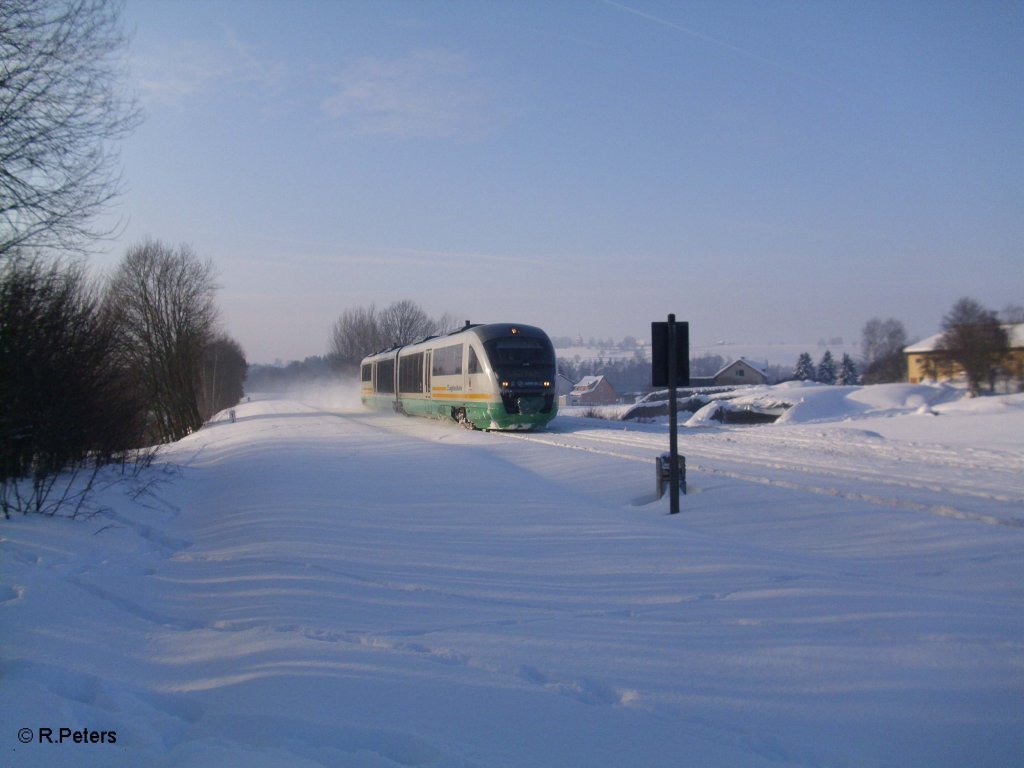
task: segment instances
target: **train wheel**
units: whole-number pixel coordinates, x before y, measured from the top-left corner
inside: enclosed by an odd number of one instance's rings
[[[460,424],[470,429],[474,429],[473,423],[468,420],[465,408],[454,408],[452,414],[454,419]]]

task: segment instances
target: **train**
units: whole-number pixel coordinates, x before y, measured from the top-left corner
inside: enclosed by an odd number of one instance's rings
[[[509,323],[472,324],[468,322],[462,328],[406,345],[393,347],[365,357],[360,363],[361,403],[371,408],[458,422],[468,427],[483,430],[535,430],[543,428],[557,415],[556,359],[553,345],[545,332],[534,326]]]

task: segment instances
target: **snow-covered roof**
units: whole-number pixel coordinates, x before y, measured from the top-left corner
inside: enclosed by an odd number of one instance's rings
[[[938,333],[921,340],[911,345],[904,347],[904,353],[918,353],[936,351],[939,340],[943,334]]]
[[[754,363],[741,356],[740,358],[727,364],[714,374],[712,378],[716,378],[724,373],[728,370],[742,363],[764,376],[768,375],[761,364]]]
[[[603,375],[591,376],[583,376],[575,385],[573,391],[577,393],[592,391],[596,388],[605,377]]]
[[[908,346],[904,347],[904,353],[908,354],[932,352],[938,350],[938,344],[944,333],[940,332]],[[1024,323],[1018,323],[1016,324],[1003,324],[1002,327],[1006,330],[1008,337],[1008,344],[1010,348],[1024,348]]]

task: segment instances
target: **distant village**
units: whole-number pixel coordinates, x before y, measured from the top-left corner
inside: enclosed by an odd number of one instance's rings
[[[831,384],[882,383],[889,380],[916,383],[935,381],[965,381],[964,371],[942,346],[943,333],[937,333],[913,344],[902,346],[894,352],[898,361],[886,375],[865,378],[853,360],[858,351],[840,338],[821,339],[817,346],[824,349],[816,365],[808,352],[797,353],[794,364],[787,365],[741,355],[731,360],[728,355],[735,345],[723,344],[701,349],[690,361],[689,388],[693,390],[771,384],[792,380],[803,380]],[[650,346],[629,336],[616,346],[611,340],[597,344],[577,338],[553,338],[559,363],[559,404],[563,406],[593,406],[633,403],[650,391]],[[1024,391],[1024,322],[1001,324],[1007,343],[1005,353],[990,375],[990,390],[1000,386],[1003,391]],[[774,348],[764,348],[778,356],[792,353],[793,345],[779,345]],[[843,351],[833,355],[832,348]],[[721,353],[708,351],[717,348]]]
[[[706,344],[690,344],[688,388],[698,390],[772,384],[794,380],[844,385],[893,382],[962,381],[977,393],[986,387],[990,391],[1021,391],[1024,387],[1024,308],[1012,306],[997,314],[968,299],[961,299],[944,321],[945,330],[909,345],[901,322],[874,318],[866,324],[858,344],[839,337],[821,338],[815,345],[778,343],[754,345],[722,341]],[[558,399],[560,406],[597,406],[634,403],[651,393],[651,353],[649,341],[628,335],[620,340],[576,337],[552,336],[558,363]],[[356,369],[359,357],[331,354],[283,364],[249,366],[246,391],[280,392],[297,383],[334,379]],[[987,341],[976,337],[981,324],[978,318],[996,339]],[[973,346],[986,360],[962,353]],[[951,333],[967,335],[953,344]],[[956,322],[957,312],[966,313],[966,319]],[[960,348],[958,352],[951,351],[950,344]]]
[[[558,378],[558,388],[559,404],[573,406],[605,405],[634,402],[647,390],[632,392],[618,392],[607,375],[602,374],[586,375],[575,382],[559,371]],[[766,384],[770,382],[765,367],[742,358],[727,364],[710,376],[689,376],[689,388],[706,388]],[[648,372],[650,363],[645,361]]]
[[[627,335],[620,343],[610,339],[586,339],[578,337],[552,337],[559,363],[558,385],[560,405],[581,406],[632,403],[650,391],[650,343]],[[775,383],[794,378],[795,364],[806,345],[743,345],[721,342],[710,346],[692,346],[689,364],[689,387],[695,388],[729,387]],[[818,341],[819,355],[825,361],[833,359],[834,354],[850,356],[854,349],[838,336]],[[792,363],[777,362],[792,358]]]

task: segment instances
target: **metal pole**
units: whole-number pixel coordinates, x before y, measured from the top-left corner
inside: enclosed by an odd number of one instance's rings
[[[676,322],[674,314],[669,314],[667,331],[669,404],[670,426],[670,465],[669,474],[670,496],[670,514],[679,514],[679,478],[678,455],[677,426],[677,361]]]

